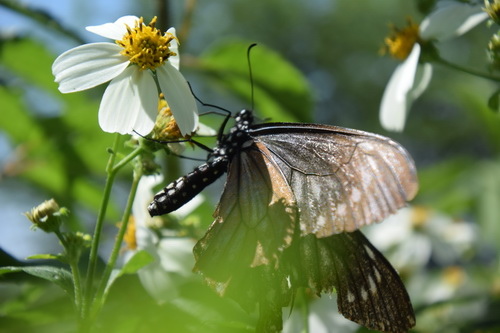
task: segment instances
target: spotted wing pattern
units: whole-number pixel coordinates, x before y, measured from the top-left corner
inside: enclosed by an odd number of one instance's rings
[[[415,318],[412,306],[405,287],[396,271],[387,260],[368,240],[359,230],[351,233],[342,233],[323,238],[318,238],[313,235],[301,237],[296,246],[291,248],[285,257],[292,270],[299,270],[298,274],[289,274],[298,277],[299,283],[311,288],[319,293],[335,289],[337,293],[337,300],[339,312],[349,319],[371,329],[387,332],[406,332],[415,325]]]

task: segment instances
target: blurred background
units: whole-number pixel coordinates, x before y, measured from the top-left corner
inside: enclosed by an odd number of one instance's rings
[[[251,58],[255,82],[254,108],[261,119],[323,123],[359,129],[386,135],[403,144],[414,158],[419,172],[420,192],[410,206],[383,223],[366,229],[366,234],[400,272],[407,286],[416,311],[417,321],[415,332],[500,332],[500,268],[498,255],[500,230],[500,120],[497,111],[488,108],[488,99],[498,88],[497,83],[436,65],[430,86],[413,105],[402,133],[387,132],[380,125],[378,115],[383,90],[399,61],[379,54],[391,23],[403,27],[409,16],[419,23],[436,4],[431,0],[406,1],[290,0],[245,1],[241,0],[184,1],[178,0],[92,0],[16,1],[0,0],[0,266],[22,264],[27,256],[39,253],[57,253],[60,249],[56,236],[30,230],[30,223],[22,214],[46,199],[54,198],[73,213],[68,228],[92,232],[104,185],[107,148],[112,145],[113,135],[101,131],[97,122],[97,111],[104,87],[67,95],[59,94],[51,72],[51,63],[62,52],[83,43],[105,41],[83,28],[114,21],[124,15],[144,16],[146,23],[155,15],[164,27],[176,26],[181,45],[181,69],[200,100],[235,111],[252,106],[246,51],[251,42],[259,44]],[[101,328],[134,332],[150,330],[236,332],[251,331],[256,317],[232,303],[218,298],[195,277],[183,286],[177,299],[158,306],[142,288],[136,277],[130,276],[120,281],[113,291]],[[72,331],[72,315],[61,290],[21,275],[5,275],[0,278],[0,331]],[[444,59],[488,73],[487,43],[496,30],[483,23],[462,37],[438,45]],[[334,295],[311,300],[311,332],[363,331],[337,314]],[[113,190],[102,256],[106,259],[129,189],[132,174],[130,168],[121,172]],[[211,216],[224,182],[220,181],[205,191],[205,200],[192,215],[204,229],[212,222]],[[178,159],[179,166],[168,162],[166,182],[192,169],[198,162]],[[302,322],[285,311],[285,331],[300,332]],[[210,116],[203,120],[216,129],[221,119]],[[204,152],[186,151],[191,156],[203,157]]]

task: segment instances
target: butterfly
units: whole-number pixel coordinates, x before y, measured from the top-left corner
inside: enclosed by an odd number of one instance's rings
[[[417,194],[418,184],[415,165],[407,151],[400,145],[387,137],[358,130],[326,125],[297,123],[270,123],[254,124],[253,111],[243,110],[236,115],[234,125],[226,135],[220,133],[216,147],[208,154],[207,161],[192,172],[168,185],[155,196],[148,209],[151,216],[166,214],[180,207],[226,172],[228,173],[221,199],[214,214],[215,220],[205,235],[194,247],[196,262],[195,267],[220,294],[232,296],[242,304],[260,304],[261,317],[259,323],[267,331],[280,331],[281,307],[290,305],[295,291],[300,287],[310,288],[318,294],[337,289],[339,311],[348,318],[366,327],[388,332],[407,332],[415,323],[413,309],[404,285],[393,267],[358,230],[362,226],[379,222],[402,207]]]

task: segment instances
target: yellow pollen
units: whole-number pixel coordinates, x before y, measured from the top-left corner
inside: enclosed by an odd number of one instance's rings
[[[126,245],[126,249],[129,250],[133,250],[137,249],[136,230],[135,220],[133,216],[131,216],[127,225],[127,229],[124,236],[124,241]]]
[[[419,33],[419,25],[414,23],[411,19],[408,19],[408,25],[402,29],[400,29],[394,26],[391,26],[391,35],[384,39],[385,46],[383,51],[388,52],[392,56],[397,59],[402,60],[406,59],[412,50],[415,43],[420,42]]]
[[[173,116],[171,110],[166,101],[162,93],[160,96],[159,103],[158,107],[159,111],[155,124],[153,131],[153,139],[165,141],[181,139],[183,137]]]
[[[431,211],[427,208],[423,206],[414,206],[411,211],[411,220],[412,226],[416,229],[422,228],[423,227],[428,223],[431,213]]]
[[[450,285],[454,287],[457,287],[461,285],[465,282],[466,278],[466,274],[462,268],[458,266],[449,266],[443,270],[442,277],[445,282]]]
[[[142,16],[136,23],[135,27],[131,27],[127,26],[127,31],[122,40],[116,41],[116,43],[125,49],[120,53],[123,55],[129,57],[130,62],[137,65],[142,70],[149,69],[153,70],[163,64],[170,56],[174,56],[177,54],[169,49],[170,43],[177,38],[172,34],[167,32],[163,35],[155,26],[157,18],[155,16],[148,25],[144,25]]]

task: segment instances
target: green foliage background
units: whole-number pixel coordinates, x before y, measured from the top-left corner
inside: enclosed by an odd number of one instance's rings
[[[370,131],[387,135],[402,143],[411,152],[418,166],[421,189],[414,203],[456,219],[465,219],[474,223],[480,233],[467,255],[455,263],[479,289],[436,304],[417,304],[417,331],[428,332],[500,331],[500,278],[498,253],[500,245],[500,119],[487,105],[488,98],[498,88],[494,83],[436,66],[430,87],[411,109],[405,131],[399,134],[384,132],[378,121],[378,108],[384,87],[397,63],[378,54],[389,23],[404,24],[408,14],[420,21],[434,1],[298,1],[270,0],[261,2],[237,0],[193,1],[167,3],[166,26],[177,26],[181,42],[182,70],[201,100],[236,111],[251,106],[246,50],[252,42],[258,43],[251,56],[254,78],[254,107],[261,118],[282,121],[320,122]],[[103,86],[88,92],[62,95],[53,81],[51,65],[57,54],[52,47],[29,33],[0,35],[0,134],[13,150],[2,161],[0,192],[18,187],[33,189],[21,197],[27,209],[38,204],[34,197],[53,198],[74,212],[69,229],[90,231],[100,202],[111,135],[101,131],[97,123],[97,111]],[[110,299],[99,320],[99,330],[129,332],[154,331],[189,332],[251,332],[257,315],[246,312],[230,301],[219,298],[197,279],[182,287],[179,298],[170,303],[157,305],[145,292],[134,273],[120,278],[110,291]],[[61,289],[25,274],[19,272],[1,276],[0,283],[0,332],[73,331],[74,321],[70,301]],[[443,57],[487,72],[485,46],[494,31],[482,25],[463,37],[441,45]],[[31,8],[23,11],[18,1],[0,1],[0,9],[17,12],[36,22],[38,27],[70,48],[91,36],[65,24],[56,24],[52,18]],[[157,15],[160,1],[121,1],[107,21],[112,21],[125,14],[150,17]],[[114,236],[113,223],[119,220],[125,197],[119,190],[127,191],[132,169],[122,171],[108,212],[109,238]],[[430,264],[417,273],[423,284],[431,284],[444,268]],[[215,201],[203,204],[194,214],[203,227],[209,225]],[[7,219],[4,212],[10,208],[1,204],[0,223],[5,233],[11,224],[30,225],[20,213],[17,219]],[[475,316],[462,318],[452,315],[455,308],[476,304],[480,299],[482,306]],[[12,258],[0,243],[0,266],[26,264],[19,258]],[[188,163],[178,168],[171,168],[166,178],[173,179],[192,168]],[[216,128],[220,119],[209,117],[207,121]],[[87,25],[103,23],[83,19]],[[214,188],[212,197],[218,198],[219,189]],[[39,239],[48,236],[37,231]]]

